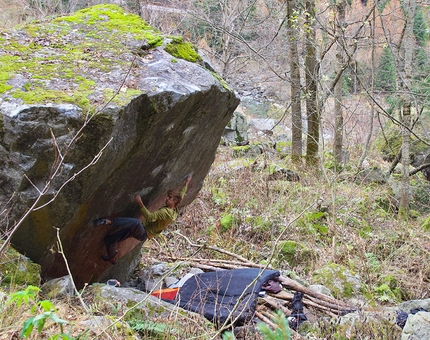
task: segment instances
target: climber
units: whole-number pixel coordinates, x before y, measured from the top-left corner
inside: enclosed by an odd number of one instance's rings
[[[144,242],[149,238],[150,239],[158,235],[172,223],[177,218],[178,214],[177,206],[181,201],[185,194],[189,183],[193,175],[188,175],[185,180],[184,186],[179,192],[171,190],[167,191],[167,197],[165,201],[165,206],[151,213],[144,205],[140,196],[138,194],[133,198],[140,208],[144,221],[142,221],[138,218],[124,217],[120,217],[111,219],[105,218],[98,219],[93,221],[94,226],[107,225],[112,226],[112,229],[104,239],[104,241],[107,251],[107,255],[103,255],[101,259],[116,265],[116,256],[118,252],[116,248],[117,243],[131,237]]]

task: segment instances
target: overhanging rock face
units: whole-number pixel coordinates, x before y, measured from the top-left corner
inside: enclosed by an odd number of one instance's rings
[[[42,277],[46,280],[68,274],[63,257],[58,248],[58,236],[78,288],[112,275],[122,280],[133,270],[140,253],[137,240],[126,240],[119,246],[119,262],[115,267],[101,260],[100,256],[105,253],[103,238],[108,230],[103,227],[93,228],[91,221],[99,217],[134,216],[139,212],[132,198],[134,194],[140,194],[150,211],[162,207],[167,189],[180,189],[186,175],[193,172],[193,179],[182,205],[188,204],[195,198],[214,159],[221,136],[239,102],[235,95],[211,73],[198,64],[175,57],[163,50],[168,38],[161,43],[144,29],[146,38],[141,37],[138,29],[130,23],[124,33],[117,22],[128,15],[116,6],[97,6],[79,13],[72,19],[63,18],[39,27],[32,26],[4,33],[1,37],[0,64],[17,57],[6,80],[0,77],[0,203],[7,212],[1,226],[3,231],[10,230],[36,200],[39,208],[29,213],[14,234],[12,242],[15,248],[42,266]],[[48,181],[62,156],[63,161],[52,181]],[[97,45],[97,36],[103,29],[103,45]],[[20,45],[35,46],[33,51],[15,48]],[[93,20],[99,20],[107,25],[98,24],[95,33]],[[40,192],[49,183],[47,194],[41,196]],[[138,27],[143,24],[133,16],[133,23]],[[158,43],[147,46],[150,39]],[[46,33],[35,34],[36,29]]]

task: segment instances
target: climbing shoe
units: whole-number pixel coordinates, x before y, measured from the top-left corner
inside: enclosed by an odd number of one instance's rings
[[[97,219],[93,221],[93,226],[96,227],[101,225],[105,225],[109,223],[106,223],[109,221],[106,219],[100,218],[102,219]]]
[[[109,262],[114,265],[115,265],[117,261],[116,262],[116,258],[112,258],[112,259],[107,256],[108,255],[104,255],[101,257],[104,261]]]

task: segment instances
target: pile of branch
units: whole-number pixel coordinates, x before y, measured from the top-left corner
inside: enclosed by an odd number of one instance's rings
[[[271,324],[271,315],[270,311],[277,310],[281,310],[288,318],[292,312],[290,306],[295,293],[289,291],[299,292],[303,293],[302,303],[306,308],[320,312],[332,317],[341,316],[354,311],[358,311],[358,308],[327,295],[316,292],[290,278],[281,276],[277,279],[284,289],[276,294],[267,292],[264,297],[259,298],[259,307],[258,305],[256,316],[269,325]],[[275,269],[264,265],[254,263],[239,255],[214,246],[193,244],[186,236],[177,233],[182,237],[193,247],[211,250],[227,255],[236,260],[227,260],[200,258],[186,258],[170,256],[170,261],[182,261],[188,263],[190,266],[206,270],[214,271],[222,269],[232,269],[248,267],[250,268]]]
[[[304,306],[310,309],[315,309],[332,317],[341,316],[353,311],[357,311],[357,308],[334,298],[314,291],[288,278],[282,277],[279,278],[281,285],[288,289],[304,293],[302,301]],[[268,293],[262,300],[268,305],[273,307],[273,308],[282,310],[288,317],[291,313],[286,307],[289,304],[285,303],[293,301],[294,294],[284,290],[276,294]]]

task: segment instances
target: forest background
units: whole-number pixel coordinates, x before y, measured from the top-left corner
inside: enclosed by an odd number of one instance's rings
[[[429,191],[425,176],[416,169],[425,171],[430,147],[428,129],[430,94],[429,27],[429,4],[424,1],[334,1],[328,2],[267,0],[133,1],[120,2],[124,8],[141,16],[150,24],[167,34],[184,36],[195,44],[214,68],[236,92],[242,101],[240,109],[246,115],[273,118],[292,129],[288,153],[269,160],[264,154],[249,164],[269,163],[255,171],[255,167],[245,166],[239,171],[226,171],[224,165],[233,162],[234,151],[223,146],[198,198],[184,210],[177,227],[189,237],[222,247],[259,263],[278,250],[274,265],[293,271],[305,279],[314,280],[318,269],[335,262],[357,272],[367,286],[368,300],[372,304],[391,304],[410,299],[422,299],[430,297],[429,234]],[[42,20],[53,15],[65,14],[98,3],[94,1],[16,1],[0,0],[0,27],[4,29],[29,20]],[[397,183],[395,191],[390,184],[369,184],[355,181],[359,172],[376,167]],[[268,179],[275,162],[300,173],[301,183],[272,182]],[[175,242],[166,253],[185,256],[181,242]],[[410,193],[415,185],[420,186],[418,199]],[[160,250],[148,248],[148,255]],[[419,168],[409,166],[416,161]]]
[[[143,1],[121,1],[127,9],[140,15],[150,24],[167,34],[184,36],[196,44],[217,71],[236,91],[244,104],[257,99],[265,104],[279,104],[266,106],[273,110],[257,108],[260,114],[273,116],[288,123],[292,131],[291,160],[300,163],[303,155],[307,166],[318,165],[321,148],[332,151],[336,167],[341,167],[346,153],[359,149],[358,169],[362,168],[372,141],[387,121],[392,122],[400,134],[401,147],[389,144],[386,159],[403,163],[402,190],[399,205],[400,215],[408,215],[409,205],[408,188],[410,157],[419,157],[411,148],[411,136],[418,139],[421,144],[420,156],[426,155],[426,130],[420,131],[428,115],[426,111],[429,98],[428,4],[424,1],[337,1],[333,2],[260,0],[177,1],[173,0]],[[92,1],[43,1],[13,2],[2,0],[6,8],[2,13],[4,26],[32,18],[43,18],[50,15],[70,12],[92,4]]]

